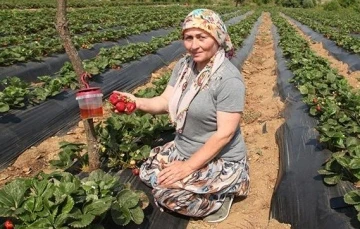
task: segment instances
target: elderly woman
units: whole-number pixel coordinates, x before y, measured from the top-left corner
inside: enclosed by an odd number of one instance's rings
[[[157,147],[152,150],[149,159],[140,167],[140,179],[152,187],[155,201],[159,206],[181,214],[196,217],[205,217],[204,220],[208,222],[219,222],[225,219],[228,215],[234,196],[246,196],[249,188],[249,179],[245,144],[241,132],[239,124],[244,106],[245,87],[239,71],[229,60],[233,52],[233,48],[224,23],[216,13],[207,9],[198,9],[191,12],[185,19],[182,30],[183,41],[188,54],[177,63],[165,91],[159,96],[152,98],[137,98],[132,95],[121,92],[135,100],[137,109],[153,114],[169,113],[172,121],[176,127],[176,135],[175,140],[161,147]]]

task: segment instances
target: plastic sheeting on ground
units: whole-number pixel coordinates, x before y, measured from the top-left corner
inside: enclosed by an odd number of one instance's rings
[[[277,46],[279,38],[274,25],[272,31],[274,35],[278,78],[277,84],[279,93],[286,106],[283,115],[285,119],[285,123],[279,128],[276,134],[277,142],[279,146],[280,160],[280,164],[278,178],[271,204],[271,217],[276,219],[281,222],[291,224],[293,229],[325,229],[360,228],[360,224],[356,219],[356,213],[353,207],[340,208],[336,210],[330,208],[330,198],[342,196],[351,189],[351,184],[347,182],[342,182],[335,186],[329,186],[325,185],[322,178],[317,172],[325,161],[331,154],[331,152],[321,147],[317,140],[318,134],[314,128],[317,124],[316,120],[308,115],[308,108],[302,101],[302,97],[299,92],[289,81],[293,76],[292,72],[287,69],[286,62],[282,55],[281,49]]]
[[[0,143],[1,147],[0,156],[0,170],[4,168],[25,150],[31,146],[36,144],[63,129],[68,129],[80,120],[78,105],[75,96],[76,92],[70,90],[59,94],[59,95],[40,104],[22,111],[21,110],[7,113],[0,117]],[[158,50],[157,54],[152,54],[144,57],[140,60],[125,64],[121,70],[110,70],[96,77],[96,82],[92,82],[91,86],[96,87],[100,87],[105,98],[114,90],[129,90],[147,81],[151,73],[181,56],[185,51],[181,41],[177,41],[164,48]]]
[[[32,61],[32,62],[21,63],[15,64],[11,66],[5,67],[0,67],[0,80],[5,78],[9,76],[16,76],[26,81],[31,82],[37,81],[37,77],[45,75],[51,75],[59,71],[65,62],[70,60],[65,52],[64,54],[53,55],[45,58],[41,61],[37,62]],[[151,41],[152,38],[156,37],[165,36],[175,29],[171,28],[169,29],[160,29],[148,32],[145,32],[138,35],[132,35],[128,37],[121,39],[116,42],[106,42],[94,44],[93,48],[89,49],[82,49],[78,52],[81,59],[83,60],[92,58],[96,56],[101,48],[109,48],[118,45],[122,46],[127,45],[130,43],[147,42]]]
[[[253,13],[255,12],[253,11],[249,11],[245,13],[245,14],[235,17],[231,19],[224,23],[228,26],[235,24],[236,24],[240,21],[244,19],[248,16],[252,14]]]
[[[325,48],[326,49],[327,49],[329,53],[337,59],[349,65],[349,69],[352,71],[356,71],[360,70],[360,55],[350,53],[344,49],[338,46],[337,46],[335,42],[326,38],[321,34],[317,33],[307,26],[302,24],[294,19],[287,16],[285,17],[287,18],[291,21],[301,30],[307,35],[311,37],[314,41],[321,42]]]

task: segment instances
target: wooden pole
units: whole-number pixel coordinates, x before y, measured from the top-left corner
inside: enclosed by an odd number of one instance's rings
[[[76,49],[72,42],[68,25],[68,22],[66,17],[67,11],[66,13],[67,5],[67,0],[57,0],[56,25],[57,32],[59,33],[61,39],[66,52],[78,77],[78,81],[84,88],[81,78],[86,73],[83,67],[81,58],[80,58]],[[94,127],[93,119],[87,119],[83,120],[87,141],[89,160],[89,171],[92,171],[100,167],[99,152],[99,146],[96,135]]]

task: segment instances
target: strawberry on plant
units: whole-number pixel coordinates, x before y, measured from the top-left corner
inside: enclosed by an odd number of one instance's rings
[[[314,98],[313,101],[313,103],[317,104],[318,103],[318,99],[316,98]]]
[[[136,161],[134,160],[132,160],[128,163],[131,165],[135,165],[136,163]]]
[[[126,103],[122,101],[119,101],[116,105],[116,110],[119,112],[124,112],[126,108]]]
[[[139,168],[133,168],[132,171],[133,175],[138,176],[140,172]]]
[[[14,226],[11,220],[6,220],[4,224],[4,228],[7,229],[14,229]]]
[[[321,111],[321,107],[322,106],[318,105],[316,106],[316,110],[320,112]]]

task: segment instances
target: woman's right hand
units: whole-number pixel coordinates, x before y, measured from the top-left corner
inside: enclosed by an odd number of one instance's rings
[[[136,102],[137,97],[130,93],[118,91],[113,91],[113,93],[116,93],[122,96],[124,96],[128,97],[131,101],[135,101]]]
[[[123,96],[130,100],[127,105],[120,105],[121,108],[117,108],[122,110],[121,111],[124,109],[129,109],[127,110],[131,112],[128,112],[129,114],[132,113],[139,108],[138,99],[137,97],[132,94],[126,92],[114,91],[113,90],[113,94],[118,94],[119,96]],[[136,105],[129,105],[133,107],[129,107],[127,106],[131,103]],[[116,108],[115,111],[117,113],[118,113]],[[125,106],[126,106],[126,108],[122,107]],[[126,111],[125,112],[126,114]]]

